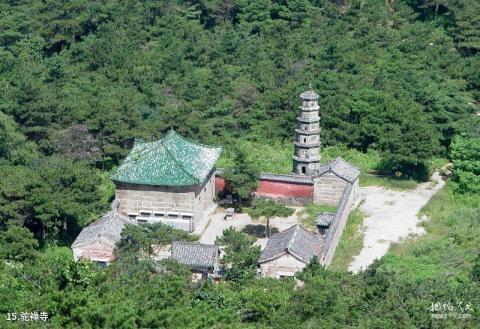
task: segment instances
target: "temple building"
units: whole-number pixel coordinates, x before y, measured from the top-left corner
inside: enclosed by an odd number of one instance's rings
[[[218,245],[211,245],[192,242],[175,241],[172,243],[171,254],[171,258],[175,260],[179,263],[188,266],[192,272],[192,276],[195,281],[208,278],[216,278],[219,276],[220,266],[220,250]]]
[[[339,157],[321,165],[320,147],[321,143],[320,134],[319,96],[311,87],[299,95],[300,103],[297,113],[295,134],[292,173],[288,174],[268,173],[260,173],[259,185],[254,194],[258,197],[270,198],[289,205],[304,205],[310,203],[337,205],[340,201],[346,186],[350,184],[353,186],[353,198],[356,199],[360,170]]]
[[[332,205],[336,207],[335,213],[318,213],[316,220],[317,232],[311,232],[297,225],[272,236],[262,252],[258,266],[261,275],[267,277],[275,277],[292,276],[306,266],[313,256],[317,256],[320,264],[327,266],[331,263],[349,214],[356,201],[359,182],[360,170],[339,157],[321,165],[320,150],[320,121],[318,100],[320,96],[311,89],[299,94],[300,102],[296,122],[292,174],[264,173],[260,175],[259,186],[255,192],[255,196],[272,199],[290,205],[303,205],[311,203]]]
[[[116,242],[120,240],[121,233],[125,225],[131,222],[125,217],[112,208],[112,210],[99,219],[93,222],[84,228],[77,237],[71,247],[75,261],[84,258],[96,262],[100,265],[104,265],[115,260],[114,251]]]
[[[265,277],[272,277],[277,278],[293,276],[297,272],[301,271],[311,260],[315,255],[320,261],[323,244],[324,246],[323,236],[315,234],[305,229],[299,225],[294,225],[288,229],[272,236],[268,241],[260,257],[259,262],[260,274]]]
[[[214,198],[215,194],[215,164],[221,153],[221,148],[204,145],[186,139],[178,134],[174,130],[170,130],[164,138],[153,142],[136,141],[132,149],[126,159],[111,177],[116,186],[116,198],[119,202],[118,211],[137,223],[152,223],[161,222],[186,231],[193,231],[197,222],[210,214],[215,208]]]

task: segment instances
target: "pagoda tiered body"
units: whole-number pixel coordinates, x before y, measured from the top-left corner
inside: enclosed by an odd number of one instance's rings
[[[311,89],[300,94],[301,103],[296,120],[295,139],[294,145],[293,166],[293,172],[297,174],[311,176],[316,172],[317,172],[320,166],[320,155],[319,150],[320,144],[319,109],[318,100],[319,96]]]

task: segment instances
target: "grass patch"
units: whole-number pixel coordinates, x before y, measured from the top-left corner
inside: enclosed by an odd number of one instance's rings
[[[335,255],[329,268],[335,271],[348,271],[348,266],[352,261],[354,257],[359,254],[363,246],[363,236],[364,238],[363,224],[364,214],[358,207],[351,211],[349,215],[339,243],[335,251]]]
[[[468,280],[471,265],[479,251],[480,239],[480,227],[478,219],[480,214],[480,195],[469,194],[463,195],[454,192],[451,183],[447,182],[446,186],[432,197],[420,212],[418,216],[427,215],[430,219],[419,224],[426,229],[426,234],[421,236],[411,236],[397,243],[392,244],[384,260],[383,266],[387,268],[394,268],[407,279],[425,278],[430,279],[439,277],[448,278],[454,277],[461,281]]]
[[[319,212],[329,212],[334,213],[336,212],[336,208],[337,207],[328,205],[320,204],[315,204],[311,203],[306,206],[304,210],[299,213],[300,220],[300,224],[304,227],[311,230],[315,230],[316,228],[315,221],[316,217]]]
[[[379,186],[394,190],[399,190],[401,191],[414,189],[418,184],[415,180],[411,179],[402,179],[389,176],[379,177],[381,176],[375,176],[371,174],[365,173],[362,172],[360,176],[360,186]]]

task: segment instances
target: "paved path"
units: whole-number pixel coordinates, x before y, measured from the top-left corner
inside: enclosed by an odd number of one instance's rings
[[[361,206],[361,210],[366,214],[363,224],[364,228],[364,245],[359,255],[357,255],[349,266],[349,270],[355,273],[371,264],[375,259],[384,256],[392,243],[406,237],[411,234],[416,234],[420,235],[424,233],[423,228],[417,226],[419,222],[417,215],[420,210],[429,200],[435,193],[443,187],[444,182],[437,171],[432,177],[432,181],[420,184],[415,189],[408,191],[395,191],[376,186],[364,187],[360,192],[365,201]]]
[[[224,219],[225,215],[225,211],[219,207],[215,214],[211,215],[208,222],[200,228],[195,233],[201,235],[200,240],[201,243],[209,244],[213,244],[218,236],[221,236],[224,230],[229,227],[234,227],[238,230],[243,229],[246,225],[251,224],[257,225],[266,223],[266,221],[253,221],[248,214],[242,213],[235,213],[232,220],[227,221]],[[277,217],[270,220],[270,226],[273,228],[277,228],[280,232],[298,223],[298,213],[304,208],[300,207],[297,207],[294,214],[286,218]],[[268,239],[258,239],[256,244],[260,245],[263,249]]]
[[[246,226],[247,224],[251,224],[251,219],[248,214],[238,213],[234,214],[233,219],[228,221],[224,219],[225,215],[224,211],[219,209],[217,212],[210,217],[211,219],[208,225],[203,233],[200,238],[201,243],[209,244],[213,244],[218,236],[221,236],[224,230],[229,227],[234,227],[239,230]]]

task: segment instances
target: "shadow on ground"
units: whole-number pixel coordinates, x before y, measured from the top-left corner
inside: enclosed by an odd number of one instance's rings
[[[252,225],[254,224],[247,224],[241,231],[245,233],[256,237],[257,238],[266,238],[265,232],[266,226],[262,224]],[[270,236],[279,232],[278,228],[274,227],[270,227]]]

